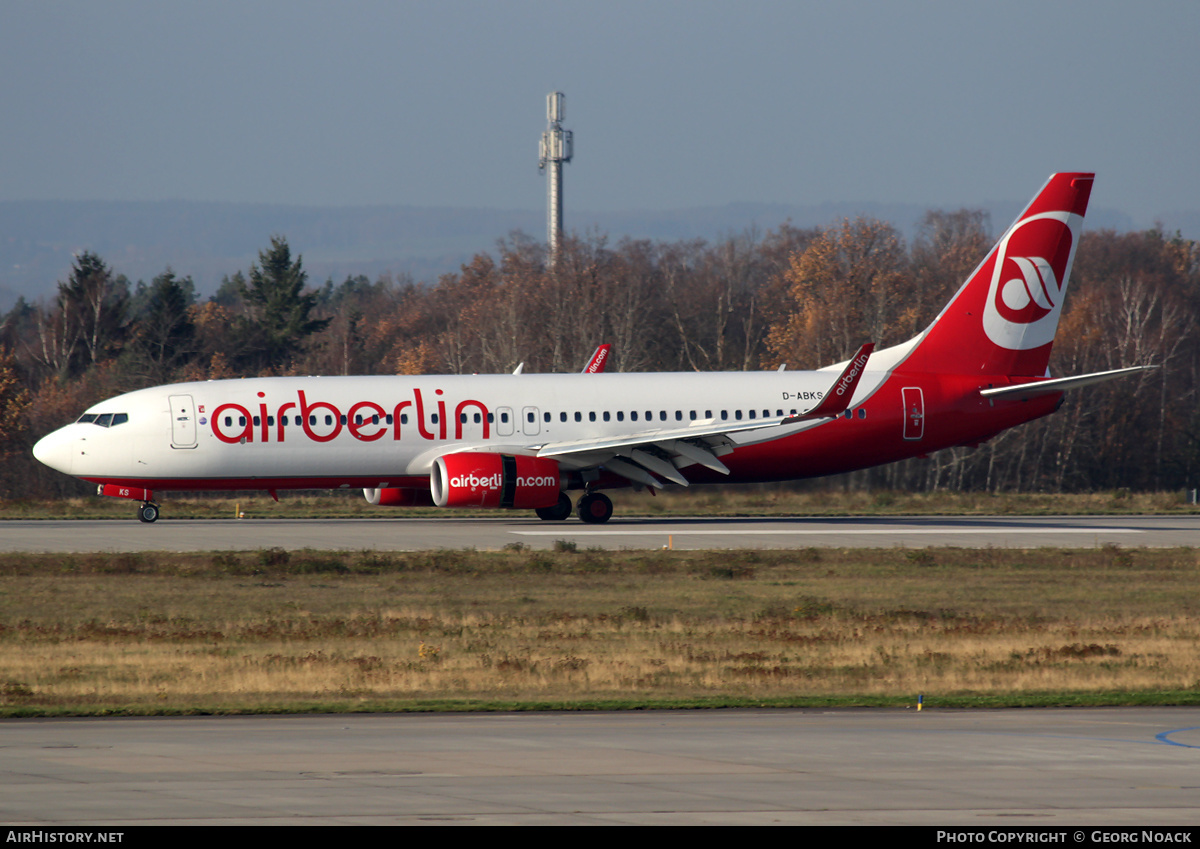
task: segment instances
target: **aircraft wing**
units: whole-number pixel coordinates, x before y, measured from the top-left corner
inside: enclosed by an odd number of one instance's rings
[[[734,450],[726,435],[840,416],[847,408],[874,346],[868,343],[861,347],[816,405],[805,413],[739,421],[720,420],[713,418],[691,422],[684,427],[647,429],[629,434],[549,443],[536,448],[537,456],[557,458],[565,464],[579,468],[600,466],[630,480],[658,488],[664,485],[654,474],[686,487],[689,481],[677,470],[696,463],[727,475],[730,470],[717,458]]]

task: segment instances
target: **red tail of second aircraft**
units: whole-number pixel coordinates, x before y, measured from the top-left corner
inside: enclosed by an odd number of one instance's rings
[[[1093,182],[1093,173],[1059,173],[1052,176],[920,338],[905,367],[920,372],[1036,377],[1045,377],[1050,353]]]

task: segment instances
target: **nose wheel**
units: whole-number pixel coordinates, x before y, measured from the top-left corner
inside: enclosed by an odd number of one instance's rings
[[[138,509],[138,519],[144,523],[153,523],[159,518],[159,506],[153,503],[148,502],[141,505]]]

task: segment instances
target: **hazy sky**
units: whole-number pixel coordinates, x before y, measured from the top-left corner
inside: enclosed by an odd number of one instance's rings
[[[583,210],[662,209],[752,201],[804,204],[832,201],[913,202],[949,208],[995,200],[1026,200],[1054,170],[1096,170],[1094,204],[1126,211],[1142,227],[1164,212],[1200,208],[1200,4],[1197,0],[948,2],[656,1],[557,2],[346,0],[337,3],[294,0],[85,0],[0,0],[0,200],[47,199],[147,200],[178,199],[308,204],[406,204],[541,209],[546,183],[537,170],[537,141],[545,125],[545,95],[556,88],[567,93],[566,127],[575,131],[575,160],[565,168],[566,207]]]

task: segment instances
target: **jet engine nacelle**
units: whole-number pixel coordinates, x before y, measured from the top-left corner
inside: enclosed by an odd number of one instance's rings
[[[434,462],[430,485],[434,503],[440,507],[509,508],[545,508],[557,505],[562,487],[561,475],[556,460],[520,455],[515,456],[478,452],[465,452],[440,456]]]
[[[363,493],[368,503],[375,506],[402,507],[432,506],[433,502],[430,493],[423,489],[379,488],[375,489],[364,489]]]

